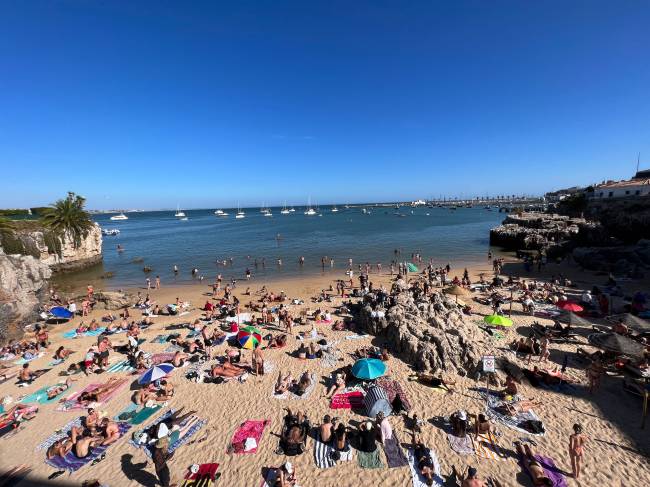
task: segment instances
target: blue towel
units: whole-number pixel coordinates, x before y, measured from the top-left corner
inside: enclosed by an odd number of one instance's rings
[[[93,337],[98,336],[103,333],[106,329],[105,327],[101,327],[93,331],[87,331],[81,334],[77,334],[76,330],[71,330],[63,333],[63,337],[66,338],[77,338],[78,336],[82,336]]]
[[[98,446],[92,449],[92,452],[87,456],[80,459],[72,452],[67,453],[64,457],[57,456],[50,459],[46,459],[45,462],[49,465],[55,468],[74,472],[88,463],[101,456],[107,450],[110,445],[106,446]],[[122,437],[131,427],[131,425],[127,423],[118,423],[120,434]]]

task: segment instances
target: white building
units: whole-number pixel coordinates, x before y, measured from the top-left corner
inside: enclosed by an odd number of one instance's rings
[[[586,192],[587,196],[591,199],[600,200],[604,200],[612,198],[622,198],[645,197],[650,196],[650,179],[635,179],[619,181],[608,181],[593,187],[593,192]]]

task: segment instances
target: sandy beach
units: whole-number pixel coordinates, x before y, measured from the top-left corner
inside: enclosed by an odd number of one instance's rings
[[[305,412],[313,424],[318,425],[326,413],[354,425],[367,418],[348,409],[330,410],[323,383],[334,369],[353,362],[352,352],[362,346],[391,346],[372,336],[359,338],[349,331],[332,331],[329,325],[316,325],[328,341],[336,341],[340,359],[334,366],[318,359],[302,361],[289,355],[300,345],[295,333],[312,329],[312,323],[296,327],[285,348],[264,350],[264,357],[271,370],[263,376],[250,376],[245,383],[198,384],[185,379],[186,369],[176,369],[170,376],[176,392],[167,407],[194,411],[206,423],[168,460],[173,482],[180,484],[191,464],[219,463],[217,485],[258,487],[263,482],[263,468],[280,466],[288,458],[275,453],[286,407]],[[536,452],[554,459],[560,471],[571,474],[567,442],[574,423],[582,423],[587,439],[583,474],[578,482],[566,475],[568,485],[596,486],[643,485],[650,479],[648,455],[650,448],[647,431],[640,430],[641,400],[622,391],[620,378],[604,377],[601,389],[592,395],[587,392],[584,367],[574,360],[576,345],[552,343],[548,369],[561,365],[565,352],[571,356],[567,372],[577,383],[564,393],[534,388],[524,381],[519,390],[524,397],[541,402],[534,410],[545,424],[546,435],[534,438]],[[389,376],[400,383],[412,406],[411,411],[424,420],[421,437],[438,457],[444,479],[454,466],[461,474],[469,465],[477,468],[481,478],[493,477],[505,485],[533,485],[517,461],[512,442],[525,435],[496,422],[496,440],[504,456],[493,459],[455,453],[435,418],[463,409],[475,414],[484,412],[485,402],[475,389],[484,385],[466,377],[445,377],[458,382],[453,393],[447,395],[407,379],[413,370],[397,356],[389,360]],[[32,467],[28,479],[45,479],[56,470],[45,463],[45,452],[35,447],[84,411],[56,411],[58,403],[41,404],[36,417],[0,439],[0,472],[24,463]],[[316,468],[314,457],[314,440],[309,438],[304,454],[291,458],[300,486],[370,485],[413,486],[409,467],[387,468],[383,450],[381,454],[382,468],[360,468],[356,458],[327,469]],[[139,449],[128,443],[134,428],[107,450],[105,459],[95,465],[84,466],[70,475],[66,472],[53,482],[79,484],[86,479],[98,479],[107,486],[158,486],[151,460]],[[81,322],[78,316],[69,323],[49,327],[51,344],[45,356],[30,363],[31,370],[51,369],[27,388],[18,388],[12,379],[0,385],[0,397],[17,398],[57,382],[68,363],[81,360],[96,338],[63,339],[62,334]],[[150,290],[151,297],[159,304],[174,302],[177,297],[192,304],[190,313],[181,317],[159,316],[142,335],[147,341],[140,347],[148,353],[164,352],[168,344],[151,342],[168,324],[192,321],[200,316],[210,290],[208,281],[201,285],[167,287],[164,281],[160,290]],[[263,287],[306,301],[304,305],[289,306],[297,315],[301,309],[332,309],[342,302],[338,297],[331,303],[312,303],[310,298],[333,283],[331,276],[317,276],[298,279],[240,282],[234,293],[245,305],[252,297],[241,295],[248,285],[253,292]],[[504,338],[497,340],[485,334],[481,347],[486,353],[504,357],[525,368],[526,363],[506,348],[511,341],[527,333],[533,320],[548,324],[553,322],[523,314],[519,303],[512,308],[513,328],[503,330]],[[233,432],[246,420],[269,420],[255,454],[231,454],[227,452]],[[280,399],[273,397],[273,387],[279,371],[298,377],[306,370],[316,375],[316,386],[306,398]],[[550,263],[542,274],[531,274],[535,279],[562,272],[583,287],[587,287],[605,277]],[[125,385],[111,400],[97,408],[111,418],[128,406],[133,390]],[[73,393],[92,383],[103,382],[112,377],[127,377],[129,384],[139,376],[106,372],[100,375],[74,375]],[[388,419],[401,443],[410,442],[410,433],[402,417],[392,416]],[[50,366],[53,351],[62,344],[76,351],[64,364]],[[473,306],[470,321],[479,322],[491,309],[472,301],[470,296],[462,298]],[[489,261],[470,269],[470,276],[493,275]],[[523,274],[520,262],[506,263],[504,274]],[[390,287],[390,275],[369,275],[375,287],[382,283]],[[126,344],[125,334],[111,336],[112,345]],[[126,358],[114,351],[110,357],[112,363]],[[106,310],[97,308],[91,315],[99,320]],[[221,354],[230,346],[221,344],[212,353]],[[639,281],[625,284],[632,290],[640,287]],[[462,267],[455,267],[450,275],[462,275]],[[245,351],[245,361],[250,361],[251,352]],[[132,310],[136,320],[141,312]],[[143,426],[156,420],[154,415]]]

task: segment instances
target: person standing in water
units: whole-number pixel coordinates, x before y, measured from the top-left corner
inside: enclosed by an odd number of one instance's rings
[[[584,446],[586,442],[586,438],[583,434],[583,430],[581,425],[576,423],[573,426],[574,433],[569,436],[569,453],[571,461],[573,476],[576,480],[579,478],[584,452]]]

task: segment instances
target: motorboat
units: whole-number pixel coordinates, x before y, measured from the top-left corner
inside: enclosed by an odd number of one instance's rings
[[[115,236],[120,234],[120,230],[118,229],[102,229],[102,235],[107,236]]]
[[[116,215],[110,217],[110,220],[115,221],[128,220],[128,218],[122,211],[120,214]]]
[[[227,213],[220,209],[219,209],[214,212],[215,216],[220,217],[225,217],[229,216],[228,213]]]
[[[177,218],[181,218],[186,217],[185,213],[184,212],[180,210],[179,206],[177,206],[177,208],[176,212],[174,216]]]
[[[333,208],[332,206],[331,212],[335,213],[339,211],[337,207],[335,205]]]

